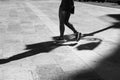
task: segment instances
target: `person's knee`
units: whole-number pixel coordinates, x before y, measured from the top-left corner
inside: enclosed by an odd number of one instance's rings
[[[72,26],[72,24],[68,22],[65,22],[65,25],[70,26]]]
[[[67,21],[65,21],[65,25],[69,25],[69,22]]]

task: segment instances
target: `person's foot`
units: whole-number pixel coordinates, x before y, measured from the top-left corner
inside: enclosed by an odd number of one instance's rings
[[[67,40],[63,38],[65,37],[59,37],[55,40],[58,42],[63,43],[67,41]]]
[[[82,38],[81,37],[82,34],[78,32],[76,32],[75,35],[76,41],[78,41]]]

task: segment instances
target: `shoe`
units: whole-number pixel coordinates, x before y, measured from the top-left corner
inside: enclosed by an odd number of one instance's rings
[[[56,40],[57,42],[62,43],[66,42],[67,40],[62,37],[58,37]]]
[[[81,37],[82,34],[78,32],[76,34],[75,32],[76,41],[78,41],[82,38]]]

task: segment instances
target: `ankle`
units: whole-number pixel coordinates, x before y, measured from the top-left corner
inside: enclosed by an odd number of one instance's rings
[[[63,36],[59,36],[59,38],[65,38]]]
[[[61,40],[65,39],[64,38],[63,36],[60,36],[56,39]]]
[[[74,34],[79,33],[78,31],[74,31]]]

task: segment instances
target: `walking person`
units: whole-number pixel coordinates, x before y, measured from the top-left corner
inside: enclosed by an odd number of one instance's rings
[[[73,15],[74,13],[75,8],[74,5],[74,1],[72,0],[62,0],[59,8],[59,22],[60,26],[59,24],[60,30],[60,37],[57,39],[60,41],[67,41],[64,39],[65,25],[72,30],[75,35],[76,40],[77,42],[80,38],[81,36],[81,32],[80,34],[69,21],[69,19],[72,13]]]

